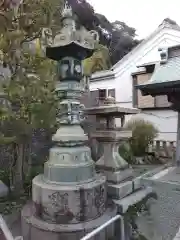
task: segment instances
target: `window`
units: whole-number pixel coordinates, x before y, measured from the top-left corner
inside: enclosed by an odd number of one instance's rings
[[[100,100],[104,100],[107,96],[107,90],[105,89],[99,89],[99,98]]]
[[[154,102],[154,97],[150,96],[152,95],[143,96],[140,90],[135,88],[135,85],[143,84],[148,82],[152,75],[151,73],[141,72],[143,73],[139,73],[135,76],[133,76],[133,107],[140,108],[140,109],[149,108],[153,108],[155,107]]]
[[[115,97],[113,98],[117,97],[115,95],[115,89],[109,89],[108,92],[108,96]]]
[[[137,108],[138,106],[138,91],[135,87],[137,84],[137,75],[133,75],[132,77],[133,79],[132,83],[133,83],[132,89],[133,93],[132,92],[133,100],[133,107]]]
[[[146,73],[151,73],[152,74],[154,72],[155,68],[155,64],[151,64],[153,65],[147,65],[146,68]]]

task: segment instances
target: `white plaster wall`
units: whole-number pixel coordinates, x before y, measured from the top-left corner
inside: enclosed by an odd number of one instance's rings
[[[157,139],[158,140],[172,141],[176,141],[177,129],[177,112],[175,112],[171,110],[147,110],[149,111],[144,111],[140,113],[139,114],[126,116],[126,124],[129,120],[134,119],[142,119],[149,121],[158,129],[159,133]],[[128,107],[131,105],[127,103],[124,104],[119,104],[123,107]],[[118,120],[116,120],[116,125],[119,126],[120,126],[120,121]]]
[[[176,141],[177,127],[177,113],[171,110],[155,110],[153,111],[142,111],[144,112],[136,115],[137,116],[132,116],[132,118],[142,118],[151,122],[156,126],[159,132],[159,134],[157,138],[158,140],[175,141]]]

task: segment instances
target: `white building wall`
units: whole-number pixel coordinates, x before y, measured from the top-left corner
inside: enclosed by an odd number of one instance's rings
[[[128,102],[132,102],[132,78],[131,74],[139,69],[136,66],[147,63],[152,62],[160,61],[160,55],[158,51],[158,48],[167,46],[166,47],[170,46],[177,45],[177,40],[164,38],[162,37],[161,41],[160,39],[157,46],[156,44],[155,46],[150,48],[150,50],[146,48],[146,53],[142,51],[143,52],[139,52],[139,56],[136,60],[132,60],[132,64],[131,62],[128,67],[124,67],[119,73],[117,69],[116,78],[116,90],[117,102],[123,102],[127,103]],[[179,45],[180,43],[180,35],[178,39],[179,41]]]
[[[92,82],[91,81],[90,88],[91,91],[99,89],[109,89],[116,88],[116,101],[123,107],[128,107],[132,108],[132,78],[131,74],[138,70],[136,66],[146,63],[160,61],[160,56],[157,48],[164,47],[169,47],[175,45],[180,44],[180,31],[165,28],[150,40],[143,46],[131,55],[124,61],[118,65],[114,68],[115,80],[104,80]],[[177,115],[174,111],[170,110],[153,110],[144,112],[133,117],[143,118],[152,122],[159,130],[159,139],[162,140],[176,141],[177,125]],[[127,116],[126,121],[131,118],[131,116]],[[119,121],[117,121],[117,125],[119,125]]]
[[[135,115],[127,115],[125,121],[126,119],[126,124],[129,120],[138,119],[143,119],[152,123],[157,128],[159,132],[158,136],[156,140],[159,140],[164,141],[162,140],[169,141],[176,141],[177,135],[177,112],[175,112],[171,110],[147,110]],[[121,123],[119,119],[116,120],[116,124],[119,128]],[[128,107],[131,105],[127,103],[123,104],[119,104],[124,107]]]
[[[137,66],[146,63],[151,62],[155,62],[160,60],[160,56],[158,50],[159,47],[166,47],[176,45],[180,43],[180,32],[178,36],[162,36],[162,38],[156,46],[152,46],[150,51],[148,50],[146,54],[142,53],[143,57],[138,57],[137,61],[130,66],[127,70],[119,74],[117,72],[116,85],[116,101],[123,107],[132,107],[132,79],[131,74],[137,70]],[[138,114],[134,117],[138,118],[142,118],[151,122],[158,128],[159,132],[158,140],[176,141],[177,127],[177,113],[171,110],[153,110],[151,111],[143,111],[143,113]],[[127,116],[125,121],[128,121],[132,116]],[[141,55],[140,51],[138,55]],[[169,31],[173,33],[173,31]],[[177,35],[177,30],[176,33]]]

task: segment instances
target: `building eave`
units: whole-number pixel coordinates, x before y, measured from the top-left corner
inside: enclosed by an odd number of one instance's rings
[[[131,76],[135,76],[141,74],[146,74],[147,73],[145,68],[144,67],[140,69],[131,73]]]
[[[151,65],[155,65],[159,63],[159,61],[155,61],[153,62],[149,62],[139,65],[137,65],[137,68],[146,67]]]
[[[91,75],[90,80],[91,82],[100,81],[107,80],[111,80],[115,79],[115,75],[113,71],[111,70],[107,70],[105,71],[98,72],[94,74],[92,74],[92,77]]]
[[[143,107],[139,108],[141,111],[142,114],[144,110],[145,111],[147,112],[148,111],[160,111],[167,110],[171,109],[171,106],[163,107],[158,107],[154,106],[156,107]]]
[[[170,94],[174,92],[180,92],[180,80],[176,80],[178,81],[173,81],[161,83],[151,84],[140,85],[136,85],[135,88],[140,90],[143,96],[151,95],[153,96],[162,95],[166,95]]]
[[[111,70],[115,70],[116,69],[127,60],[132,56],[145,45],[152,39],[161,31],[164,29],[173,29],[179,31],[180,31],[180,27],[177,27],[173,25],[165,24],[160,25],[152,34],[151,34],[137,46],[130,52],[127,54],[118,62],[113,66],[112,66]]]

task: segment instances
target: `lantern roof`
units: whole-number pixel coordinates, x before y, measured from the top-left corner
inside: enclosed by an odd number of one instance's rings
[[[56,35],[52,44],[52,45],[47,47],[46,50],[46,56],[54,60],[60,60],[63,58],[68,56],[78,58],[79,60],[83,60],[93,55],[94,49],[96,45],[99,41],[99,36],[97,32],[93,30],[91,31],[87,31],[84,26],[80,25],[78,22],[77,16],[72,12],[72,9],[66,2],[63,10],[61,22],[62,22],[62,28],[60,32]]]

